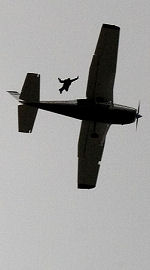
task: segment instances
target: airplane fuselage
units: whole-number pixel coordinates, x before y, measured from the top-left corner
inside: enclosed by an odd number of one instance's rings
[[[42,101],[38,103],[25,103],[28,105],[41,109],[74,118],[82,120],[92,121],[113,124],[128,124],[134,122],[136,119],[136,112],[137,110],[133,108],[121,105],[109,103],[110,102],[96,102],[92,100],[88,99],[77,99],[79,100],[65,101],[48,101],[46,102]]]

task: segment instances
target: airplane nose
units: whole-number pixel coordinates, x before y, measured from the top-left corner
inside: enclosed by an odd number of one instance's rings
[[[137,114],[137,118],[141,118],[142,116],[143,115]]]

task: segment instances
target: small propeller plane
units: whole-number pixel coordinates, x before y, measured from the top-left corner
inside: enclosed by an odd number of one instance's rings
[[[96,185],[98,174],[104,148],[106,136],[110,126],[113,124],[121,124],[119,125],[129,124],[136,121],[136,127],[141,116],[139,113],[140,106],[136,109],[131,107],[115,104],[113,101],[113,91],[116,69],[117,58],[120,27],[113,25],[103,24],[92,60],[89,72],[86,94],[86,99],[81,99],[66,101],[40,101],[40,74],[28,73],[22,88],[21,94],[15,91],[7,91],[21,103],[18,106],[18,125],[19,132],[31,133],[38,109],[49,111],[71,117],[82,120],[78,146],[78,188],[83,189],[90,189],[95,187]]]

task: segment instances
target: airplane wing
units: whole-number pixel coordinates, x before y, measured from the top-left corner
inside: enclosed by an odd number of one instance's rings
[[[89,72],[89,76],[88,80],[86,96],[90,99],[96,99],[102,101],[113,101],[113,88],[115,77],[116,70],[117,56],[118,51],[119,35],[120,29],[118,26],[103,24],[94,54],[92,60]]]
[[[101,161],[104,148],[105,140],[107,132],[110,126],[109,124],[101,123],[96,123],[96,130],[95,130],[98,135],[98,137],[94,138],[91,136],[93,132],[94,128],[94,122],[90,121],[82,121],[79,139],[78,146],[78,188],[83,189],[87,189],[94,188],[96,185],[97,178],[99,170],[100,165],[99,162]]]

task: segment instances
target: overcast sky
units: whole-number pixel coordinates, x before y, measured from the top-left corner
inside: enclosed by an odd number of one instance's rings
[[[150,270],[150,265],[150,108],[150,0],[83,0],[54,0],[48,1],[0,0],[0,128],[0,268],[4,270],[84,270]],[[92,190],[77,190],[77,145],[81,121],[39,110],[32,134],[22,134],[17,132],[17,102],[7,94],[6,90],[21,90],[27,72],[41,73],[41,100],[60,100],[81,98],[85,96],[89,67],[101,27],[103,23],[114,24],[121,27],[117,70],[114,91],[114,102],[137,108],[139,99],[141,103],[141,113],[144,117],[140,119],[137,132],[134,124],[123,126],[111,126],[107,136],[106,143],[96,188]],[[74,77],[79,75],[80,79],[71,85],[70,92],[60,95],[58,90],[60,86],[57,78]]]

